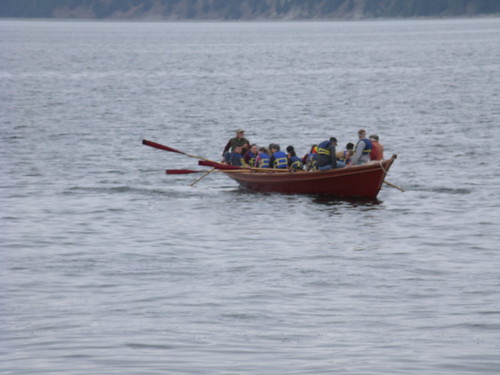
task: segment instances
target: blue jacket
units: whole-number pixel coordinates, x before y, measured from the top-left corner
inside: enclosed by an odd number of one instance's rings
[[[303,169],[303,165],[302,161],[299,157],[295,156],[292,156],[289,161],[289,167],[293,169]]]
[[[286,154],[282,151],[278,151],[273,154],[274,159],[273,168],[283,169],[288,167],[288,163],[287,154]]]
[[[363,141],[365,144],[365,148],[363,150],[363,154],[365,155],[371,153],[371,152],[373,148],[372,143],[369,139],[365,138],[364,138],[359,141]]]
[[[255,155],[250,151],[249,151],[245,154],[244,159],[245,163],[251,167],[253,167],[255,166],[255,162],[257,155]]]
[[[229,160],[231,165],[235,166],[239,166],[241,167],[245,165],[243,158],[240,154],[233,152],[230,155]]]
[[[261,152],[259,154],[259,163],[258,167],[261,168],[269,168],[270,166],[270,157],[267,153]]]

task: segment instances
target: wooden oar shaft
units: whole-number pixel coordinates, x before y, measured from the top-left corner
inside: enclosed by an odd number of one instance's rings
[[[247,171],[274,172],[291,172],[288,168],[279,169],[273,168],[266,168],[244,167],[233,166],[224,164],[208,159],[204,158],[200,156],[189,154],[171,147],[164,145],[151,141],[145,139],[141,142],[147,146],[167,151],[182,154],[194,158],[199,159],[199,165],[205,166],[209,166],[218,170],[226,172],[230,170],[238,171],[243,172]],[[173,172],[169,173],[167,170],[167,174],[185,174],[182,172]],[[184,172],[187,173],[197,173],[195,172]]]
[[[208,171],[203,170],[199,170],[179,169],[168,169],[164,172],[166,172],[166,174],[185,174],[200,173],[204,173]],[[230,172],[245,173],[251,172],[253,171],[247,169],[227,170],[223,170],[213,169],[215,170],[210,170],[210,172],[222,172],[226,173],[227,172],[232,173]]]
[[[215,170],[215,168],[212,168],[212,169],[208,171],[200,177],[191,183],[190,186],[193,186],[198,182],[204,178],[209,174]]]
[[[207,166],[214,167],[219,170],[226,172],[230,170],[241,171],[245,171],[268,172],[291,172],[288,168],[279,169],[275,168],[265,168],[245,167],[241,167],[229,165],[224,164],[206,160],[204,160],[197,163],[202,166]]]
[[[405,189],[398,186],[389,182],[384,180],[384,183],[387,184],[387,185],[397,189],[401,191],[401,192],[405,192]]]

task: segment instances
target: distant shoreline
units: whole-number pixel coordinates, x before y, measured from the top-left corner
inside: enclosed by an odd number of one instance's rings
[[[247,19],[224,19],[220,18],[214,19],[196,19],[146,18],[77,18],[73,17],[68,18],[58,17],[0,17],[0,21],[25,21],[66,22],[70,21],[75,22],[115,22],[122,23],[130,22],[145,23],[149,22],[154,23],[272,23],[313,22],[320,22],[324,23],[331,22],[356,22],[391,21],[398,21],[453,20],[493,19],[500,18],[500,14],[477,14],[479,15],[463,16],[465,15],[457,16],[401,17],[374,17],[352,18],[300,18],[296,19],[284,18],[269,18]]]

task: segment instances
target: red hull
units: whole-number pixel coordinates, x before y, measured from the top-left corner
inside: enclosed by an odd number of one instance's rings
[[[271,172],[251,171],[239,173],[237,172],[223,172],[229,177],[238,182],[241,187],[251,191],[265,193],[300,194],[321,194],[346,197],[375,198],[378,194],[389,169],[396,158],[395,154],[391,158],[381,162],[374,162],[363,165],[326,171],[304,172]]]

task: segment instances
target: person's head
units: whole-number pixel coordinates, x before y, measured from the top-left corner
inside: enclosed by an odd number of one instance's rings
[[[296,156],[296,154],[293,146],[289,145],[286,149],[287,153],[288,153],[289,157]]]
[[[250,152],[251,150],[252,154],[256,155],[258,152],[258,148],[256,144],[252,144],[250,147]]]
[[[369,136],[370,141],[374,142],[378,142],[379,140],[379,136],[374,134]]]
[[[271,144],[270,148],[272,153],[279,151],[280,151],[280,146],[277,144]]]
[[[311,153],[315,154],[316,152],[317,154],[317,145],[315,144],[313,145],[312,146],[310,152]]]
[[[331,137],[329,141],[335,146],[337,146],[337,139],[335,137]]]
[[[269,154],[269,150],[264,147],[260,147],[259,150],[259,152],[267,154]]]
[[[244,130],[240,128],[241,129],[237,129],[236,132],[236,137],[239,138],[244,138]]]
[[[236,146],[233,151],[234,153],[241,154],[242,150],[242,146]]]
[[[358,136],[360,140],[361,139],[366,138],[366,131],[364,129],[360,129],[358,132]]]
[[[354,148],[354,144],[349,142],[349,143],[346,144],[346,150],[353,150]]]

